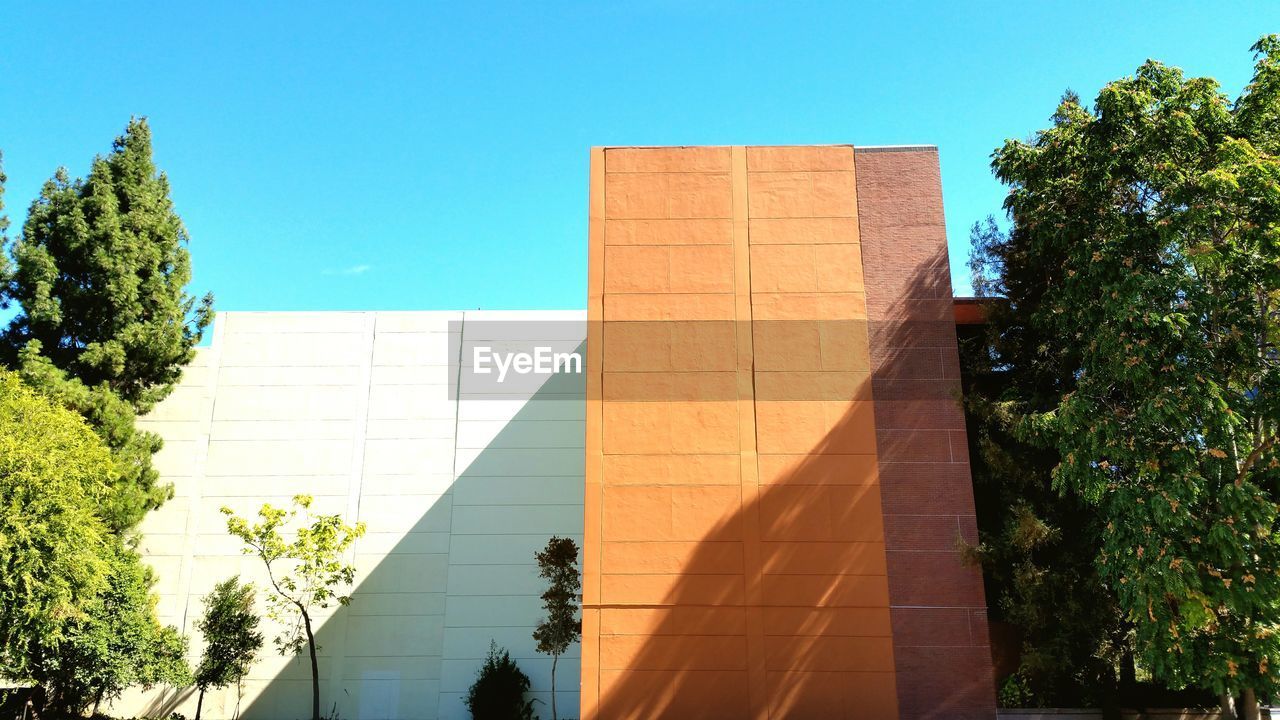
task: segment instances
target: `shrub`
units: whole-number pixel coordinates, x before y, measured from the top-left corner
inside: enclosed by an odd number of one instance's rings
[[[530,689],[530,680],[510,657],[508,652],[491,641],[489,652],[468,692],[466,703],[473,720],[533,720],[533,701],[525,699],[524,695]]]

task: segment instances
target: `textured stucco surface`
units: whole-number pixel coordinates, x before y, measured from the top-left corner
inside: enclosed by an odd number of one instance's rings
[[[315,512],[338,512],[369,527],[352,554],[359,571],[350,607],[327,613],[319,630],[323,711],[354,719],[468,717],[461,701],[492,638],[507,648],[531,677],[538,699],[548,700],[550,658],[536,654],[530,634],[540,615],[540,586],[532,555],[553,534],[582,538],[583,409],[581,376],[555,388],[555,396],[495,400],[469,394],[465,372],[459,393],[449,394],[461,366],[452,360],[449,332],[492,327],[494,322],[574,327],[585,337],[584,313],[410,312],[234,313],[219,314],[211,346],[201,350],[177,389],[142,424],[166,439],[156,464],[177,495],[145,520],[143,551],[158,575],[160,617],[193,637],[193,660],[201,647],[194,623],[202,612],[201,599],[216,582],[237,573],[262,585],[265,579],[255,559],[241,556],[239,543],[226,534],[222,505],[248,515],[266,502],[283,505],[297,492],[315,495]],[[309,673],[305,658],[282,658],[269,646],[246,682],[239,703],[243,717],[273,720],[301,717],[309,711]],[[194,715],[194,698],[161,690],[129,693],[114,709],[125,716],[153,715],[176,701],[187,716]],[[577,648],[558,665],[561,712],[577,714]],[[231,717],[238,695],[230,689],[205,698],[205,717]]]
[[[588,378],[585,632],[583,648],[583,716],[588,718],[723,717],[802,717],[897,718],[897,701],[882,521],[853,148],[825,147],[607,148],[593,152],[589,345],[602,344],[597,372]]]

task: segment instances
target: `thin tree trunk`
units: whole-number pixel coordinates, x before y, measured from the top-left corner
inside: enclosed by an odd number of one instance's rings
[[[558,654],[553,656],[553,663],[551,671],[551,704],[553,716],[553,720],[558,720],[556,701],[555,683],[556,673],[556,669],[558,661]]]
[[[312,697],[313,703],[312,720],[320,720],[320,708],[317,654],[310,616],[305,609],[301,609],[307,639],[310,658],[312,679]]]
[[[1240,720],[1259,720],[1260,716],[1260,711],[1255,691],[1251,688],[1244,688],[1241,693],[1241,699],[1239,712]]]
[[[206,694],[204,688],[200,688],[199,691],[197,707],[195,715],[194,720],[200,720],[204,695]]]
[[[1221,692],[1218,697],[1220,709],[1220,716],[1221,720],[1237,720],[1234,698],[1230,692]]]

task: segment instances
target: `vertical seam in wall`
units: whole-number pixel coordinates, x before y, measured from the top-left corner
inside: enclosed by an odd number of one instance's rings
[[[442,502],[445,496],[449,498],[448,528],[445,534],[448,545],[445,554],[445,583],[442,592],[444,599],[444,608],[440,618],[441,628],[440,665],[437,672],[436,717],[441,717],[445,695],[442,690],[445,655],[444,650],[444,636],[448,626],[449,600],[449,577],[452,566],[453,510],[453,487],[458,482],[459,470],[458,462],[459,446],[458,438],[460,422],[462,395],[462,373],[466,320],[466,311],[461,311],[458,323],[457,353],[454,359],[456,367],[454,373],[454,427],[452,437],[452,446],[451,479],[448,488],[437,502]],[[449,342],[449,327],[446,320],[446,343]]]
[[[605,209],[606,152],[602,147],[591,148],[588,229],[587,376],[587,389],[585,402],[583,563],[585,575],[583,589],[583,642],[580,671],[580,715],[585,720],[596,720],[599,716],[601,672],[600,651],[600,611],[603,543],[603,368]]]
[[[459,322],[458,349],[456,359],[454,418],[455,422],[454,426],[452,450],[452,478],[447,492],[451,497],[453,493],[453,486],[458,480],[459,473],[458,460],[458,433],[460,425],[460,416],[462,397],[462,372],[466,322],[466,312],[462,311]],[[450,515],[449,534],[451,540],[452,534],[452,499],[450,505]]]
[[[871,328],[872,322],[867,279],[869,275],[867,270],[864,237],[861,227],[861,194],[858,189],[857,151],[851,147],[850,165],[854,175],[854,187],[855,197],[854,210],[857,239],[859,274],[862,279],[863,305],[865,316],[864,328],[865,332],[868,364],[867,373],[867,397],[872,409],[871,418],[874,451],[875,485],[877,495],[880,501],[881,533],[881,548],[884,555],[886,600],[885,609],[890,618],[888,651],[890,672],[894,686],[894,717],[901,717],[901,695],[898,691],[897,653],[892,622],[893,607],[889,584],[888,544],[886,536],[887,525],[885,515],[884,490],[881,480],[878,432],[879,425],[874,387],[875,369],[874,365]]]
[[[734,277],[735,311],[733,320],[737,342],[737,404],[739,420],[740,505],[742,514],[744,569],[743,580],[746,605],[748,699],[751,717],[759,719],[769,717],[769,707],[764,645],[762,575],[759,511],[760,492],[755,412],[755,388],[750,265],[748,173],[745,146],[733,146],[731,150],[732,237],[734,252]]]
[[[353,415],[351,433],[352,445],[348,477],[348,495],[345,515],[352,524],[359,523],[363,486],[364,460],[372,382],[372,370],[377,331],[377,313],[366,311],[363,315],[364,325],[362,332],[363,342],[367,344],[367,351],[362,360],[359,381],[356,386],[357,394],[357,404]],[[345,653],[349,612],[335,612],[328,622],[337,621],[329,680],[329,693],[331,702],[337,702],[337,691],[345,685]],[[358,538],[352,545],[347,560],[355,565],[359,543]]]
[[[203,489],[213,424],[215,415],[223,335],[225,331],[225,314],[216,314],[214,319],[211,344],[209,350],[209,378],[206,382],[206,389],[209,393],[208,423],[198,441],[195,470],[193,474],[191,495],[189,496],[179,580],[178,597],[182,603],[182,619],[180,628],[183,633],[187,633],[194,571],[194,553],[203,495]]]

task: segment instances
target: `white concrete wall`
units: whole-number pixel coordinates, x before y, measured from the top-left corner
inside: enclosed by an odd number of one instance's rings
[[[316,638],[321,647],[322,711],[357,720],[466,718],[462,699],[492,638],[507,648],[532,680],[537,699],[547,702],[551,660],[535,652],[531,633],[541,611],[533,554],[553,533],[582,539],[584,405],[581,380],[560,376],[530,399],[496,400],[469,393],[465,377],[458,397],[450,397],[451,357],[450,329],[485,328],[488,321],[572,321],[570,332],[585,338],[585,313],[324,312],[320,313],[220,313],[210,347],[201,349],[177,390],[141,423],[166,439],[156,464],[177,495],[143,522],[143,552],[158,574],[159,614],[191,637],[193,665],[203,645],[194,624],[203,611],[202,599],[215,583],[237,573],[264,586],[263,571],[226,532],[222,505],[248,516],[265,502],[281,505],[300,492],[315,495],[315,512],[337,512],[368,525],[368,533],[353,549],[358,575],[350,607],[326,612]],[[235,716],[273,720],[306,717],[310,710],[309,669],[305,657],[281,657],[268,645],[237,698],[234,688],[206,696],[203,715],[213,720]],[[123,717],[195,712],[191,691],[130,691],[112,710]],[[576,646],[557,668],[560,716],[577,716],[579,667]]]

